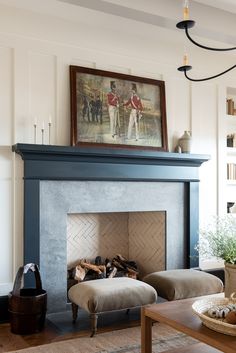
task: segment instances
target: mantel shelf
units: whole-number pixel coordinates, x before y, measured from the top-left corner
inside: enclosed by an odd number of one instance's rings
[[[86,161],[91,163],[100,162],[104,163],[104,162],[132,164],[141,164],[185,166],[192,166],[194,167],[199,166],[210,159],[210,155],[179,153],[161,152],[149,150],[139,150],[123,149],[119,148],[115,149],[111,148],[92,148],[64,146],[43,145],[31,144],[17,144],[12,146],[12,150],[17,153],[20,154],[23,160],[41,160],[82,161]]]
[[[24,161],[24,179],[52,180],[80,180],[121,181],[180,181],[182,182],[189,181],[199,182],[198,171],[201,164],[209,160],[210,156],[206,155],[186,154],[141,150],[105,148],[92,148],[64,146],[41,145],[27,144],[17,144],[12,147],[14,152],[19,153]]]

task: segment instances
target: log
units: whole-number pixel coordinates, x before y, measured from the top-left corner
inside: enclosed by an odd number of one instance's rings
[[[86,275],[86,271],[87,272],[81,265],[77,265],[75,268],[75,274],[74,279],[78,281],[78,282],[82,282],[84,279]]]
[[[125,271],[126,269],[126,267],[124,266],[118,261],[114,258],[112,261],[112,265],[118,268],[119,269],[121,269]]]
[[[102,260],[101,256],[98,256],[96,257],[94,263],[95,261],[95,265],[99,265],[98,266],[102,264]]]
[[[138,272],[136,271],[134,271],[130,269],[128,269],[128,277],[130,278],[137,279],[138,277]]]
[[[124,275],[126,275],[131,278],[137,279],[138,275],[138,272],[136,263],[132,261],[130,261],[124,258],[122,255],[118,254],[114,259],[113,257],[112,264],[119,270],[120,268],[123,272],[124,270]]]
[[[114,266],[110,272],[109,270],[108,277],[108,278],[112,278],[115,277],[115,276],[117,272],[117,268],[115,267]]]
[[[137,266],[135,262],[134,261],[130,261],[123,257],[123,256],[119,254],[117,255],[116,255],[115,259],[119,262],[125,267],[132,269],[135,271],[137,271]]]
[[[99,278],[103,278],[106,277],[106,269],[105,265],[95,265],[87,262],[83,260],[81,262],[80,260],[80,265],[83,269],[84,268],[88,270],[91,270],[95,272],[96,272],[96,273]]]

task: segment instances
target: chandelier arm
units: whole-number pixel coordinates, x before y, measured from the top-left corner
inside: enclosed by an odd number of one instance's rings
[[[183,27],[185,28],[185,32],[188,39],[194,44],[199,47],[207,50],[218,51],[226,51],[235,50],[236,48],[236,47],[226,48],[218,48],[208,47],[201,44],[197,42],[189,35],[188,28],[187,26]]]
[[[194,82],[198,82],[205,81],[216,78],[230,71],[235,68],[236,68],[236,65],[233,65],[233,66],[226,70],[216,75],[205,78],[199,79],[195,79],[191,78],[187,75],[186,70],[183,70],[184,72],[185,77],[189,80]]]

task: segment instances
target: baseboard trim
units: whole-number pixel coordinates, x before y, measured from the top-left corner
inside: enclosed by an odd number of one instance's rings
[[[8,304],[8,296],[0,296],[0,323],[7,322],[9,321]]]

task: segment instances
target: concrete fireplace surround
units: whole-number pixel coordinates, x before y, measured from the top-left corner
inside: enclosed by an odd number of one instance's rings
[[[73,213],[135,212],[148,211],[166,211],[166,269],[196,267],[198,263],[194,247],[198,239],[198,190],[199,186],[198,169],[201,164],[210,158],[206,155],[179,154],[164,152],[97,148],[73,147],[18,144],[13,146],[13,151],[21,155],[24,162],[24,263],[33,262],[39,264],[44,288],[48,294],[48,312],[58,312],[66,309],[67,295],[67,260],[66,241],[67,215]]]

